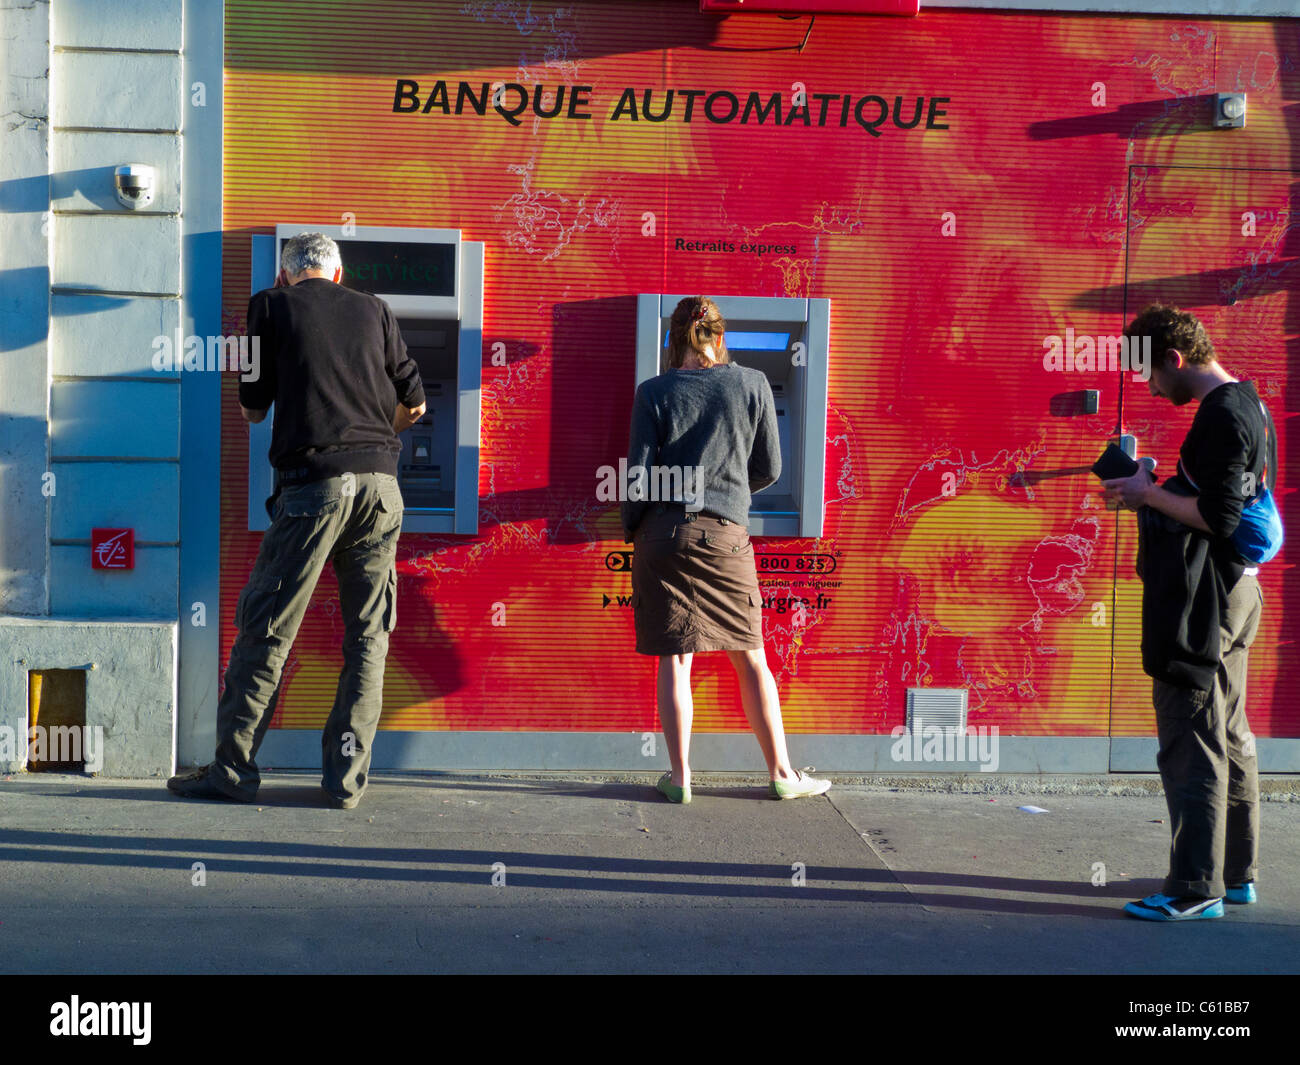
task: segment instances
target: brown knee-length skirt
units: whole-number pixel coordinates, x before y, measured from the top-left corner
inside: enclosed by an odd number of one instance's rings
[[[762,648],[761,603],[753,549],[746,527],[724,519],[671,507],[656,506],[648,513],[635,533],[632,578],[637,653],[660,656],[719,650],[749,650]]]

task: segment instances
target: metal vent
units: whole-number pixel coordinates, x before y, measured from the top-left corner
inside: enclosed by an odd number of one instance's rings
[[[944,732],[962,732],[966,729],[968,689],[944,688],[908,688],[907,693],[907,729],[912,735],[922,730],[938,729]]]

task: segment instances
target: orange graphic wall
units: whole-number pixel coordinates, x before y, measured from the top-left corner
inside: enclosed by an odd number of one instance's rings
[[[924,11],[919,18],[819,17],[801,50],[807,19],[701,16],[695,3],[356,0],[278,5],[226,0],[224,331],[240,333],[250,285],[250,237],[282,222],[449,228],[486,245],[479,534],[469,537],[404,535],[399,554],[399,619],[388,664],[384,729],[636,731],[655,729],[653,661],[633,654],[629,574],[608,569],[606,554],[623,548],[617,506],[596,499],[597,470],[623,456],[634,389],[635,294],[657,291],[831,299],[824,537],[758,541],[767,647],[791,732],[882,733],[902,723],[908,686],[968,687],[971,722],[1014,735],[1138,735],[1153,732],[1149,682],[1140,671],[1134,516],[1104,511],[1087,467],[1120,423],[1169,471],[1190,419],[1120,371],[1045,369],[1049,337],[1113,335],[1147,301],[1176,301],[1202,314],[1229,371],[1256,381],[1279,426],[1283,513],[1295,528],[1288,379],[1297,368],[1294,198],[1300,23]],[[1250,715],[1260,736],[1300,736],[1300,701],[1292,695],[1300,591],[1286,551],[1260,577],[1268,605],[1252,661]],[[340,662],[341,621],[327,573],[289,662],[274,726],[315,729],[329,712]],[[230,652],[232,609],[261,537],[246,530],[247,442],[233,378],[225,382],[222,455],[222,661]],[[696,730],[745,729],[730,670],[718,655],[697,659]],[[1209,93],[1246,91],[1250,116],[1245,130],[1209,129]],[[834,557],[834,573],[785,572],[763,557],[781,551]],[[1065,417],[1061,396],[1097,388],[1099,413]],[[506,87],[481,116],[470,99]]]

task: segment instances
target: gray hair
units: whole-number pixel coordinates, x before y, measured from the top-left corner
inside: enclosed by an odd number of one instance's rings
[[[281,267],[290,278],[308,270],[319,269],[330,275],[341,266],[341,256],[337,245],[334,240],[319,232],[298,234],[284,243],[281,255]]]

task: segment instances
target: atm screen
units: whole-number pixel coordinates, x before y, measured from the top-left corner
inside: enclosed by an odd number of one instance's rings
[[[778,351],[789,351],[792,334],[788,331],[771,332],[728,330],[725,334],[726,345],[729,350]],[[663,347],[667,349],[670,339],[666,329]]]
[[[343,239],[339,241],[344,273],[344,284],[349,288],[374,294],[455,297],[455,270],[456,246],[452,244],[399,242]]]

